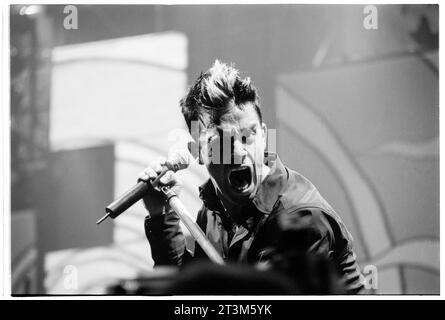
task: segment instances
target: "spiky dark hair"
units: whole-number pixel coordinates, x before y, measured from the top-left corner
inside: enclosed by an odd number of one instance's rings
[[[259,99],[257,90],[249,77],[241,78],[238,71],[232,64],[228,65],[216,60],[211,68],[204,73],[201,73],[194,83],[188,90],[185,96],[181,99],[180,103],[181,109],[189,130],[190,130],[192,121],[198,121],[204,114],[210,118],[211,123],[218,125],[221,116],[228,112],[234,107],[242,109],[249,102],[253,104],[261,123],[262,121],[262,116],[259,104]]]

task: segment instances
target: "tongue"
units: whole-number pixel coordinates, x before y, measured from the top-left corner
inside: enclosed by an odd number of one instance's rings
[[[240,188],[244,187],[247,183],[244,179],[241,178],[243,177],[233,177],[232,179],[232,183],[235,187]]]
[[[230,180],[232,184],[235,188],[242,188],[250,184],[249,174],[249,170],[247,167],[246,169],[232,172],[231,175]]]

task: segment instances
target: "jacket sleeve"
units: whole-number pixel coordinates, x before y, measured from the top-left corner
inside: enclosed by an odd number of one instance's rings
[[[275,263],[300,282],[306,282],[309,287],[313,284],[307,283],[308,279],[325,279],[324,283],[331,287],[319,288],[319,291],[339,290],[345,293],[357,293],[362,289],[361,274],[353,252],[350,239],[345,239],[346,235],[342,234],[336,220],[331,218],[320,210],[311,208],[311,209],[296,210],[286,213],[276,214],[277,239],[271,251],[275,257]],[[337,276],[339,281],[333,281]],[[333,288],[338,282],[338,287]]]
[[[178,215],[166,205],[166,213],[152,218],[149,216],[146,217],[144,223],[145,234],[150,244],[152,257],[155,266],[162,265],[172,265],[181,266],[191,261],[194,256],[200,256],[205,255],[197,244],[195,244],[195,254],[193,255],[186,247],[186,240],[179,223],[180,219]],[[197,220],[198,225],[205,231],[205,226],[202,221],[203,220],[202,216],[205,215],[205,211],[203,207],[198,213]]]

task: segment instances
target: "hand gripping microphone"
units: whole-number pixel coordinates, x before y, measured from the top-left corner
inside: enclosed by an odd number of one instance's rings
[[[177,150],[170,155],[168,159],[164,164],[162,170],[154,180],[150,182],[141,181],[139,182],[116,200],[110,204],[105,208],[106,214],[96,222],[99,224],[109,217],[114,219],[130,207],[147,194],[150,189],[157,186],[161,178],[167,171],[171,170],[175,172],[187,168],[191,162],[192,156],[187,150]],[[147,184],[151,183],[152,187]]]

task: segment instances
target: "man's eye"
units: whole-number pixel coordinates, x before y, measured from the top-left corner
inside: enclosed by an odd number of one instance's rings
[[[215,140],[217,138],[213,136],[214,137],[210,137],[207,139],[207,143],[209,144]]]

